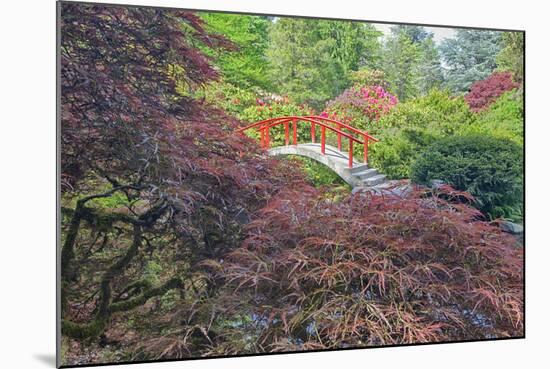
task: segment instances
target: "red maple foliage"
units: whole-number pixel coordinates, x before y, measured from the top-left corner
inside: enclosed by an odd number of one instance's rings
[[[445,186],[436,194],[417,188],[405,197],[372,193],[351,196],[339,203],[318,201],[318,193],[311,189],[290,189],[262,209],[248,228],[248,236],[242,247],[234,251],[221,263],[207,263],[228,286],[223,307],[228,311],[238,308],[259,322],[252,333],[245,330],[244,335],[253,335],[256,339],[254,349],[260,351],[281,351],[480,339],[523,335],[523,286],[522,251],[511,236],[504,234],[494,225],[476,220],[479,212],[462,202],[472,196]]]
[[[295,170],[262,155],[256,142],[244,136],[232,134],[238,123],[221,112],[201,105],[199,101],[176,92],[184,85],[191,91],[218,75],[209,60],[197,47],[197,42],[215,48],[232,48],[230,42],[206,32],[202,20],[193,12],[149,8],[83,4],[63,2],[61,6],[61,118],[62,232],[63,238],[61,266],[63,310],[63,334],[79,338],[99,335],[109,324],[114,314],[135,308],[171,289],[183,288],[184,277],[201,260],[221,255],[237,245],[241,225],[247,222],[248,214],[264,205],[268,198],[287,182],[287,176],[300,179]],[[171,274],[163,278],[161,286],[142,285],[143,269],[151,261],[170,266]],[[80,314],[76,307],[91,302],[90,314]],[[112,200],[107,205],[100,200]]]
[[[508,72],[495,72],[484,80],[473,83],[468,94],[465,97],[466,102],[468,103],[472,111],[479,111],[486,108],[505,92],[513,89],[519,86],[513,79],[512,73]]]

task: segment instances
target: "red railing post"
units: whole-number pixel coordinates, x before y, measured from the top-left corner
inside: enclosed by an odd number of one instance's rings
[[[340,151],[342,150],[341,133],[340,135],[341,126],[342,125],[338,124],[337,127],[338,128],[337,139],[338,150]]]
[[[315,143],[315,124],[312,120],[311,125],[311,139],[312,143]]]
[[[321,152],[324,156],[325,152],[325,127],[323,124],[321,127]]]
[[[353,140],[351,139],[349,139],[349,148],[348,157],[349,155],[348,162],[348,167],[351,168],[353,167]]]
[[[285,137],[285,145],[289,146],[289,126],[288,121],[284,123]]]
[[[265,135],[265,139],[266,143],[265,142],[266,148],[267,149],[269,149],[270,145],[270,141],[269,130],[270,129],[269,125],[268,125],[265,130],[266,131]]]
[[[262,148],[265,148],[265,132],[264,128],[261,128],[260,131],[260,143]]]
[[[364,138],[364,163],[367,164],[368,162],[368,136],[365,135]]]
[[[293,144],[296,145],[297,145],[297,121],[295,118],[291,121],[293,121]]]

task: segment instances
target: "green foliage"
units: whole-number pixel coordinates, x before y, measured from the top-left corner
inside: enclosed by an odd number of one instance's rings
[[[392,34],[390,41],[386,44],[385,65],[392,75],[395,91],[402,100],[418,94],[427,94],[431,89],[441,87],[444,77],[439,54],[433,37],[433,33],[428,32],[423,26],[398,25],[391,28]]]
[[[349,77],[350,81],[355,85],[364,86],[380,86],[387,90],[389,85],[386,80],[385,73],[381,70],[365,68],[360,68],[359,70],[350,72]]]
[[[287,116],[313,115],[315,113],[312,108],[304,104],[297,104],[287,97],[278,99],[265,102],[262,100],[258,100],[256,104],[245,109],[241,115],[241,119],[250,123],[261,120],[276,117]]]
[[[450,134],[459,129],[463,125],[468,124],[473,121],[474,115],[462,98],[453,97],[448,91],[433,89],[427,95],[413,99],[397,105],[389,114],[382,116],[378,123],[377,134],[384,136],[388,133],[393,134],[395,130],[405,127],[422,128],[426,128],[439,133],[446,134]]]
[[[316,108],[322,108],[324,102],[337,95],[346,87],[349,82],[346,77],[349,71],[357,69],[360,64],[366,65],[373,64],[377,56],[379,32],[371,25],[353,22],[346,22],[293,18],[281,18],[272,24],[269,34],[269,46],[267,52],[267,57],[270,65],[269,74],[275,88],[276,92],[287,94],[299,103],[306,103]]]
[[[404,25],[398,25],[390,27],[393,34],[402,34],[408,38],[411,42],[419,44],[432,37],[433,35],[429,32],[422,26]]]
[[[331,21],[321,21],[317,20],[319,36],[321,40],[330,40],[328,50],[329,56],[335,59],[345,75],[353,70],[357,70],[360,66],[373,67],[379,63],[379,58],[380,46],[378,39],[382,34],[372,24],[353,22]]]
[[[476,197],[476,206],[482,211],[492,217],[506,217],[517,218],[521,213],[523,193],[523,160],[521,147],[513,142],[505,139],[479,135],[457,136],[444,138],[427,147],[413,164],[411,170],[411,180],[415,183],[427,185],[434,179],[442,180],[459,190],[468,192]]]
[[[89,201],[90,206],[97,209],[110,210],[129,206],[140,202],[135,200],[133,202],[129,201],[128,198],[124,192],[116,192],[106,197],[98,197]],[[112,186],[108,183],[100,181],[95,178],[86,181],[86,186],[89,188],[97,188],[97,191],[106,192],[112,190]],[[63,199],[63,206],[69,208],[75,207],[78,200],[85,198],[91,194],[87,191],[83,191],[78,196],[71,198],[67,198]]]
[[[95,206],[102,208],[109,209],[121,207],[128,205],[129,203],[128,199],[124,193],[120,192],[117,192],[112,195],[108,197],[98,198],[94,199],[92,202]]]
[[[502,32],[502,42],[503,48],[497,56],[496,58],[496,62],[500,71],[509,71],[513,73],[516,82],[522,82],[524,70],[524,34],[521,32]]]
[[[295,103],[287,97],[268,102],[262,100],[258,100],[257,104],[249,107],[244,110],[240,116],[243,121],[251,123],[265,119],[286,116],[294,116],[315,115],[314,110],[307,105]],[[282,145],[285,141],[284,125],[280,125],[270,129],[270,141],[277,145]],[[310,140],[310,125],[304,122],[297,124],[297,138],[299,142],[304,142]],[[249,130],[245,132],[253,137],[259,137],[256,131]],[[290,142],[292,142],[292,125],[290,122],[289,127],[289,134]]]
[[[501,32],[462,29],[458,29],[454,38],[445,39],[441,44],[439,50],[445,63],[449,67],[446,71],[446,80],[445,85],[453,91],[461,93],[467,92],[472,83],[484,79],[491,74],[496,67],[496,56],[499,52],[501,48],[500,43]]]
[[[150,261],[146,263],[143,274],[143,280],[147,283],[152,286],[159,285],[160,283],[160,275],[162,272],[162,266],[156,262],[154,261]]]
[[[213,106],[221,109],[227,113],[237,118],[240,118],[244,110],[256,104],[257,95],[249,90],[241,88],[226,82],[218,81],[207,84],[204,88],[197,92],[196,97],[199,99],[204,99],[204,101]]]
[[[474,122],[464,129],[463,133],[468,134],[483,134],[508,139],[520,145],[523,145],[524,139],[524,131],[523,126],[524,122],[523,115],[523,104],[522,97],[519,91],[515,90],[504,94],[487,109],[477,114]]]
[[[425,96],[413,99],[399,104],[372,126],[370,132],[381,141],[373,145],[370,157],[371,164],[392,179],[408,178],[410,174],[410,166],[420,152],[435,139],[451,135],[467,127],[474,121],[475,117],[462,98],[454,98],[446,91],[432,90]]]
[[[398,96],[399,100],[403,101],[418,94],[418,89],[416,83],[421,55],[421,49],[419,45],[413,41],[403,29],[399,28],[392,28],[392,34],[384,44],[383,58],[384,62],[383,67],[392,92]]]
[[[268,27],[270,22],[267,17],[259,16],[251,16],[239,14],[205,13],[200,13],[201,18],[206,21],[208,32],[219,34],[232,41],[238,49],[234,51],[220,50],[207,50],[207,53],[215,58],[215,64],[221,68],[225,81],[241,88],[249,88],[253,87],[265,89],[270,86],[266,74],[265,52],[268,45]]]
[[[175,290],[170,290],[160,297],[160,304],[162,309],[166,311],[168,311],[172,309],[176,306],[178,301],[180,297],[180,292]]]
[[[443,70],[438,50],[432,36],[430,36],[423,41],[421,45],[422,54],[419,65],[418,77],[417,82],[419,91],[423,94],[426,94],[434,88],[441,88],[444,80]]]
[[[437,136],[422,129],[405,128],[397,131],[395,135],[386,137],[383,141],[377,143],[371,146],[370,162],[374,167],[380,169],[389,179],[397,179],[408,178],[410,175],[410,168],[415,159],[424,148],[436,140]]]
[[[296,160],[302,167],[306,175],[306,179],[312,184],[316,187],[325,186],[337,186],[347,188],[349,189],[349,185],[346,184],[335,172],[324,165],[312,159],[300,156],[289,155],[292,160]]]

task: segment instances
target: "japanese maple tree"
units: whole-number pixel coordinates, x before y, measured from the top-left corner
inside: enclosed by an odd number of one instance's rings
[[[518,336],[523,334],[523,272],[522,251],[512,236],[502,233],[496,225],[477,220],[481,213],[463,202],[473,201],[472,196],[443,185],[437,192],[417,188],[400,195],[369,191],[350,196],[340,202],[320,202],[314,189],[297,188],[270,202],[248,227],[248,235],[242,247],[230,253],[223,263],[210,262],[206,264],[218,278],[225,280],[228,294],[224,298],[224,310],[231,315],[233,309],[244,310],[256,322],[248,330],[240,329],[242,336],[254,336],[253,351],[281,351],[466,340]]]
[[[237,123],[222,112],[203,106],[191,97],[192,90],[219,76],[207,57],[198,50],[197,42],[213,48],[231,48],[232,44],[205,31],[203,21],[193,12],[149,8],[61,3],[61,100],[62,254],[61,258],[63,335],[79,338],[97,336],[107,327],[115,314],[139,307],[153,297],[165,294],[168,290],[186,288],[197,261],[223,254],[238,243],[241,225],[246,222],[249,213],[262,205],[282,182],[282,177],[293,170],[272,171],[278,162],[261,158],[257,144],[244,136],[231,134]],[[146,266],[154,262],[170,267],[154,284],[143,273]]]
[[[502,94],[515,88],[519,87],[519,84],[513,81],[513,75],[509,72],[495,72],[486,79],[473,83],[468,94],[466,94],[465,99],[472,111],[479,111],[484,109],[497,100]]]

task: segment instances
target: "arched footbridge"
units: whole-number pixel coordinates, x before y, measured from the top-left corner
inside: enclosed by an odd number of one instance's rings
[[[297,155],[310,158],[319,162],[331,169],[352,187],[374,187],[379,186],[386,182],[386,177],[368,165],[369,144],[379,141],[366,132],[339,121],[325,117],[317,116],[283,116],[259,121],[236,130],[242,132],[249,130],[255,130],[258,134],[262,147],[267,150],[270,155]],[[298,144],[298,125],[309,125],[308,142]],[[284,126],[284,138],[272,139],[271,134],[273,127]],[[358,147],[362,148],[362,160],[358,161],[353,157]],[[301,134],[303,140],[303,129]]]

